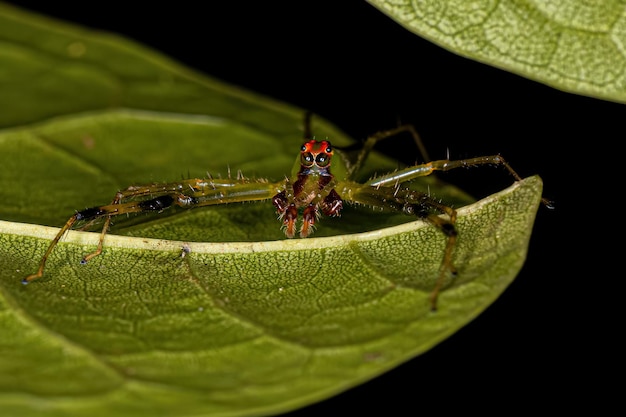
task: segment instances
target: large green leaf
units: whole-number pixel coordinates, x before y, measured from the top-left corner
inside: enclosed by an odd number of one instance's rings
[[[504,191],[460,210],[458,246],[454,257],[460,276],[442,294],[438,313],[429,312],[428,296],[439,268],[445,239],[435,228],[399,215],[384,216],[350,207],[340,219],[323,219],[316,238],[284,241],[270,203],[233,205],[144,218],[139,225],[119,218],[101,256],[84,266],[78,263],[83,254],[94,249],[98,233],[70,232],[52,254],[44,278],[26,287],[18,282],[33,270],[57,229],[40,225],[60,226],[76,209],[109,202],[116,190],[132,184],[214,174],[227,175],[228,166],[251,176],[279,179],[289,172],[300,140],[302,111],[210,80],[126,40],[83,30],[23,13],[0,3],[0,123],[7,128],[0,133],[0,294],[0,411],[8,416],[51,415],[243,415],[277,413],[317,401],[367,380],[432,347],[478,315],[509,285],[523,264],[543,184],[534,176]],[[342,133],[320,119],[314,130],[338,144],[350,143]],[[431,191],[447,201],[467,201],[461,192],[430,182]],[[394,163],[375,155],[363,176],[395,168]],[[191,251],[183,257],[182,245],[188,245]]]
[[[410,30],[458,54],[510,71],[563,90],[620,102],[626,102],[626,57],[623,50],[626,40],[626,14],[623,2],[618,0],[600,0],[592,2],[581,0],[535,1],[509,0],[505,1],[485,0],[474,1],[458,0],[439,1],[389,0],[367,0],[373,5]]]

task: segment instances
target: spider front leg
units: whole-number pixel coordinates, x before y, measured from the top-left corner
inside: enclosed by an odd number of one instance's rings
[[[75,214],[69,218],[50,243],[39,264],[38,270],[34,273],[29,275],[22,280],[22,284],[27,284],[43,276],[46,263],[50,255],[63,236],[79,221],[87,221],[88,226],[98,219],[105,218],[103,227],[99,237],[98,245],[95,251],[84,256],[81,260],[80,264],[85,264],[90,260],[102,253],[104,239],[109,229],[112,217],[116,215],[162,210],[171,206],[175,199],[169,194],[143,201],[128,203],[122,203],[122,199],[139,196],[144,196],[150,193],[146,190],[153,186],[145,186],[135,195],[131,187],[124,191],[118,192],[112,202],[108,205],[89,208],[75,212]],[[163,187],[159,185],[159,190]]]
[[[100,234],[98,244],[95,251],[84,256],[80,262],[84,264],[102,253],[103,244],[113,217],[117,215],[139,213],[160,212],[174,206],[188,208],[250,201],[260,201],[269,199],[283,183],[271,183],[263,179],[249,180],[240,176],[236,179],[191,179],[178,182],[137,186],[132,186],[123,191],[118,192],[110,204],[80,210],[70,217],[52,240],[40,261],[38,270],[23,279],[22,283],[27,284],[43,276],[46,263],[50,255],[61,239],[79,221],[91,222],[104,218],[104,225]]]

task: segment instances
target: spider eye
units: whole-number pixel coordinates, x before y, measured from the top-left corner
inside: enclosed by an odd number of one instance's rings
[[[313,164],[315,159],[314,159],[313,155],[309,152],[303,152],[301,156],[301,165],[302,165],[306,167],[311,167]]]
[[[316,158],[316,164],[320,167],[325,167],[329,165],[332,156],[326,153],[320,153]]]
[[[305,152],[307,150],[307,146],[303,144],[301,147],[301,152]]]

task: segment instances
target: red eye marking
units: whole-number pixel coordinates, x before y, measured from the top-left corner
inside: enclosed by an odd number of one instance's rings
[[[312,140],[307,142],[302,145],[301,149],[301,153],[310,153],[314,155],[317,155],[321,153],[324,153],[332,157],[333,151],[332,147],[329,141],[324,140],[322,141]]]

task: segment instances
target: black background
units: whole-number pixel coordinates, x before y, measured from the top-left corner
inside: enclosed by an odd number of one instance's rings
[[[457,56],[412,34],[363,1],[268,2],[179,2],[155,3],[125,2],[13,1],[17,5],[89,27],[120,33],[155,49],[195,69],[234,84],[314,111],[356,138],[395,126],[398,120],[416,125],[433,159],[445,157],[447,148],[454,158],[501,153],[522,176],[541,174],[545,184],[545,195],[555,201],[557,209],[539,211],[526,265],[512,286],[485,313],[436,348],[371,381],[335,397],[287,414],[294,417],[350,412],[361,414],[379,409],[393,416],[440,412],[507,412],[518,409],[564,409],[588,401],[598,401],[588,391],[603,380],[595,376],[598,358],[588,350],[592,339],[605,344],[597,326],[598,300],[602,299],[615,275],[588,274],[586,270],[595,259],[587,244],[599,251],[614,244],[586,233],[594,225],[614,230],[612,206],[598,190],[603,181],[603,171],[618,162],[610,162],[622,133],[623,105],[562,92],[536,82]],[[511,184],[509,176],[490,167],[446,174],[445,178],[480,198]],[[385,144],[382,150],[410,164],[417,154],[409,139]],[[618,264],[617,259],[605,256],[604,261]]]

